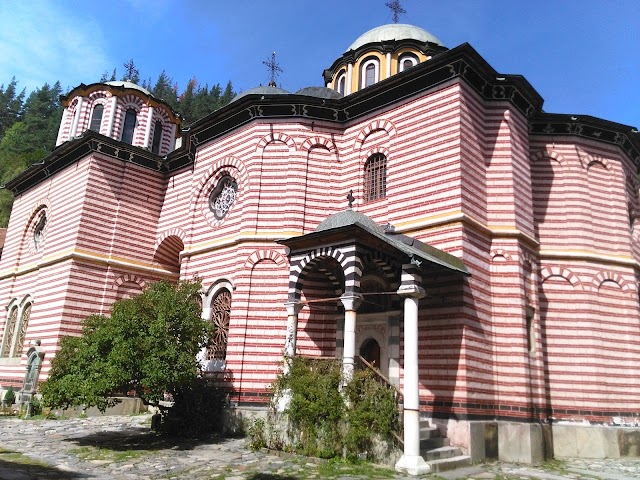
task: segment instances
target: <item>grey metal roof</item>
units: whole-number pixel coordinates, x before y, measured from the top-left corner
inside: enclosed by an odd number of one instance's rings
[[[124,88],[128,88],[138,90],[146,94],[147,95],[151,95],[151,92],[144,88],[132,82],[126,81],[110,81],[104,83],[107,85]]]
[[[343,95],[336,91],[327,87],[310,86],[312,87],[306,87],[301,89],[296,92],[297,95],[302,95],[328,99],[338,99],[343,97]]]
[[[435,36],[422,28],[407,24],[386,24],[367,31],[354,41],[347,50],[355,50],[364,45],[377,42],[392,40],[397,40],[410,39],[422,42],[429,42],[444,46]]]
[[[232,102],[237,100],[247,95],[255,94],[260,95],[288,94],[291,93],[287,91],[278,87],[268,86],[259,86],[244,91],[235,96],[231,101]]]
[[[392,229],[387,230],[379,225],[371,218],[361,213],[349,209],[330,216],[318,225],[315,232],[321,232],[348,226],[357,226],[412,258],[441,266],[465,274],[469,274],[466,267],[461,259],[409,236],[394,233]]]

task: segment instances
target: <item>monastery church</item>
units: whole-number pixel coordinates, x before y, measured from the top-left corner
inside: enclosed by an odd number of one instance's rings
[[[542,98],[523,76],[497,72],[467,43],[449,49],[423,28],[397,23],[376,27],[357,38],[323,73],[324,85],[289,93],[271,84],[242,92],[229,104],[186,128],[175,111],[142,87],[123,81],[79,85],[63,98],[64,112],[55,150],[5,185],[16,196],[0,261],[0,386],[22,389],[26,370],[37,367],[42,382],[63,336],[79,334],[82,320],[92,313],[109,314],[112,302],[138,293],[157,279],[203,279],[202,316],[217,326],[216,344],[202,356],[206,370],[227,373],[233,389],[231,402],[239,409],[266,407],[270,400],[268,388],[282,367],[283,354],[339,358],[348,377],[359,356],[372,363],[404,394],[404,452],[396,468],[414,474],[431,469],[420,448],[422,422],[428,419],[451,444],[475,461],[493,456],[532,463],[546,456],[617,456],[634,454],[618,433],[640,426],[640,302],[640,206],[636,176],[640,165],[640,135],[634,128],[594,117],[544,112]],[[580,451],[581,439],[589,437],[593,451]]]

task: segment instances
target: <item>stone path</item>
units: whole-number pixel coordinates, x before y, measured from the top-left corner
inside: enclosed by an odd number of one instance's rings
[[[128,417],[95,417],[83,419],[51,420],[22,420],[0,416],[0,480],[72,479],[155,479],[282,480],[333,478],[341,480],[377,478],[405,479],[390,470],[368,466],[350,466],[339,463],[315,462],[303,457],[291,456],[281,457],[263,452],[252,452],[246,448],[244,439],[213,438],[203,441],[171,441],[158,436],[149,431],[149,415]],[[640,459],[614,460],[590,460],[572,459],[539,467],[494,463],[428,476],[426,478],[492,480],[524,479],[561,480],[601,479],[612,480],[640,479]]]

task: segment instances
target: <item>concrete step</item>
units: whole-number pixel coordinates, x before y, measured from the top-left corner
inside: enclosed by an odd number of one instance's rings
[[[449,446],[450,442],[448,438],[442,437],[434,437],[436,438],[421,439],[420,444],[420,448],[421,452]]]
[[[422,454],[423,458],[427,461],[436,460],[455,457],[462,455],[462,451],[457,447],[447,446],[426,451]]]
[[[471,466],[471,457],[466,455],[461,455],[453,457],[435,460],[427,461],[431,468],[432,473],[442,472],[455,469]]]
[[[420,439],[423,440],[434,438],[441,437],[440,431],[435,427],[431,426],[427,426],[425,427],[421,426],[420,429]]]

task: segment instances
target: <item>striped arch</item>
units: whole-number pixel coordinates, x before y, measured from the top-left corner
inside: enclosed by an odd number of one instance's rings
[[[606,281],[610,281],[615,283],[620,287],[622,291],[628,294],[634,293],[635,286],[630,282],[626,280],[618,273],[610,271],[601,271],[594,277],[590,285],[590,289],[594,292],[598,292],[601,285]]]
[[[174,236],[178,237],[184,243],[186,238],[186,234],[181,228],[177,227],[166,230],[159,235],[156,240],[154,245],[154,249],[157,249],[158,247],[167,237]]]
[[[392,259],[387,255],[379,251],[371,251],[362,256],[362,266],[364,270],[365,264],[372,264],[379,268],[384,273],[384,278],[392,288],[399,288],[399,278],[397,274],[400,268],[393,259]]]
[[[523,268],[526,264],[529,264],[532,272],[538,271],[537,270],[538,266],[537,262],[537,258],[530,252],[526,251],[522,251],[520,254],[520,264]]]
[[[25,230],[33,220],[38,213],[43,209],[50,210],[50,202],[48,198],[42,198],[34,202],[34,206],[30,212],[25,224]]]
[[[495,249],[490,252],[490,254],[492,261],[497,257],[503,257],[504,259],[508,261],[512,261],[513,258],[509,252],[503,249]]]
[[[337,153],[337,149],[333,141],[327,138],[317,136],[310,138],[306,139],[302,144],[300,148],[303,151],[307,152],[314,147],[322,147],[328,150],[333,153]]]
[[[549,158],[555,160],[561,164],[565,164],[566,162],[565,158],[559,153],[555,151],[544,149],[546,150],[540,150],[532,154],[530,158],[532,162],[534,161],[538,161],[545,158]]]
[[[262,155],[267,145],[273,142],[281,142],[285,143],[289,147],[290,151],[296,151],[296,145],[294,141],[291,137],[284,133],[280,132],[275,132],[267,135],[261,139],[258,143],[256,148],[256,152],[260,155]]]
[[[272,260],[280,267],[286,266],[287,262],[281,254],[275,250],[267,249],[260,249],[262,250],[257,250],[251,253],[245,262],[244,267],[245,269],[252,270],[255,264],[263,260]]]
[[[384,119],[380,119],[374,121],[370,123],[360,131],[354,143],[354,151],[360,150],[367,137],[373,133],[377,131],[385,131],[390,138],[394,137],[397,132],[396,128],[394,124],[388,120]]]
[[[118,105],[124,113],[127,109],[131,108],[135,109],[138,114],[141,112],[144,107],[144,103],[142,99],[136,95],[132,94],[129,94],[122,97],[118,98]]]
[[[300,295],[302,291],[302,283],[309,271],[323,259],[328,258],[332,258],[338,262],[341,266],[345,277],[345,291],[357,291],[360,284],[360,278],[362,274],[362,263],[360,259],[354,252],[347,255],[338,248],[334,247],[322,247],[314,250],[298,261],[291,264],[290,268],[289,287],[289,301],[296,301],[300,299]],[[335,283],[339,282],[337,278],[330,278]]]
[[[89,94],[88,97],[92,105],[100,104],[104,104],[108,98],[112,97],[111,96],[109,92],[102,90],[98,90]]]
[[[144,279],[133,274],[123,274],[115,280],[112,285],[112,289],[116,289],[116,290],[126,282],[136,283],[143,291],[146,286],[146,283]]]
[[[384,147],[373,147],[373,148],[367,151],[365,155],[361,158],[361,164],[364,166],[369,158],[373,155],[378,154],[383,154],[387,160],[388,162],[389,160],[389,149]]]
[[[34,206],[28,216],[24,227],[20,246],[21,250],[25,247],[27,248],[28,252],[32,254],[36,252],[35,247],[29,239],[34,233],[36,227],[35,220],[43,210],[46,212],[46,221],[49,225],[51,221],[50,206],[50,201],[46,198],[35,201]]]
[[[239,172],[238,185],[238,190],[241,191],[248,186],[248,172],[246,167],[242,160],[233,156],[228,156],[216,160],[204,173],[194,187],[192,197],[192,203],[191,207],[194,208],[202,202],[202,196],[207,194],[210,190],[214,188],[218,177],[222,175],[225,167],[231,167]]]
[[[554,267],[543,267],[540,273],[541,283],[543,283],[548,279],[555,276],[564,278],[575,287],[583,288],[582,282],[580,280],[572,271],[564,267],[552,266]]]
[[[578,149],[577,153],[582,166],[587,171],[591,166],[595,164],[599,164],[607,170],[610,171],[612,168],[611,162],[607,159],[602,157],[596,157],[590,154],[582,149]]]

